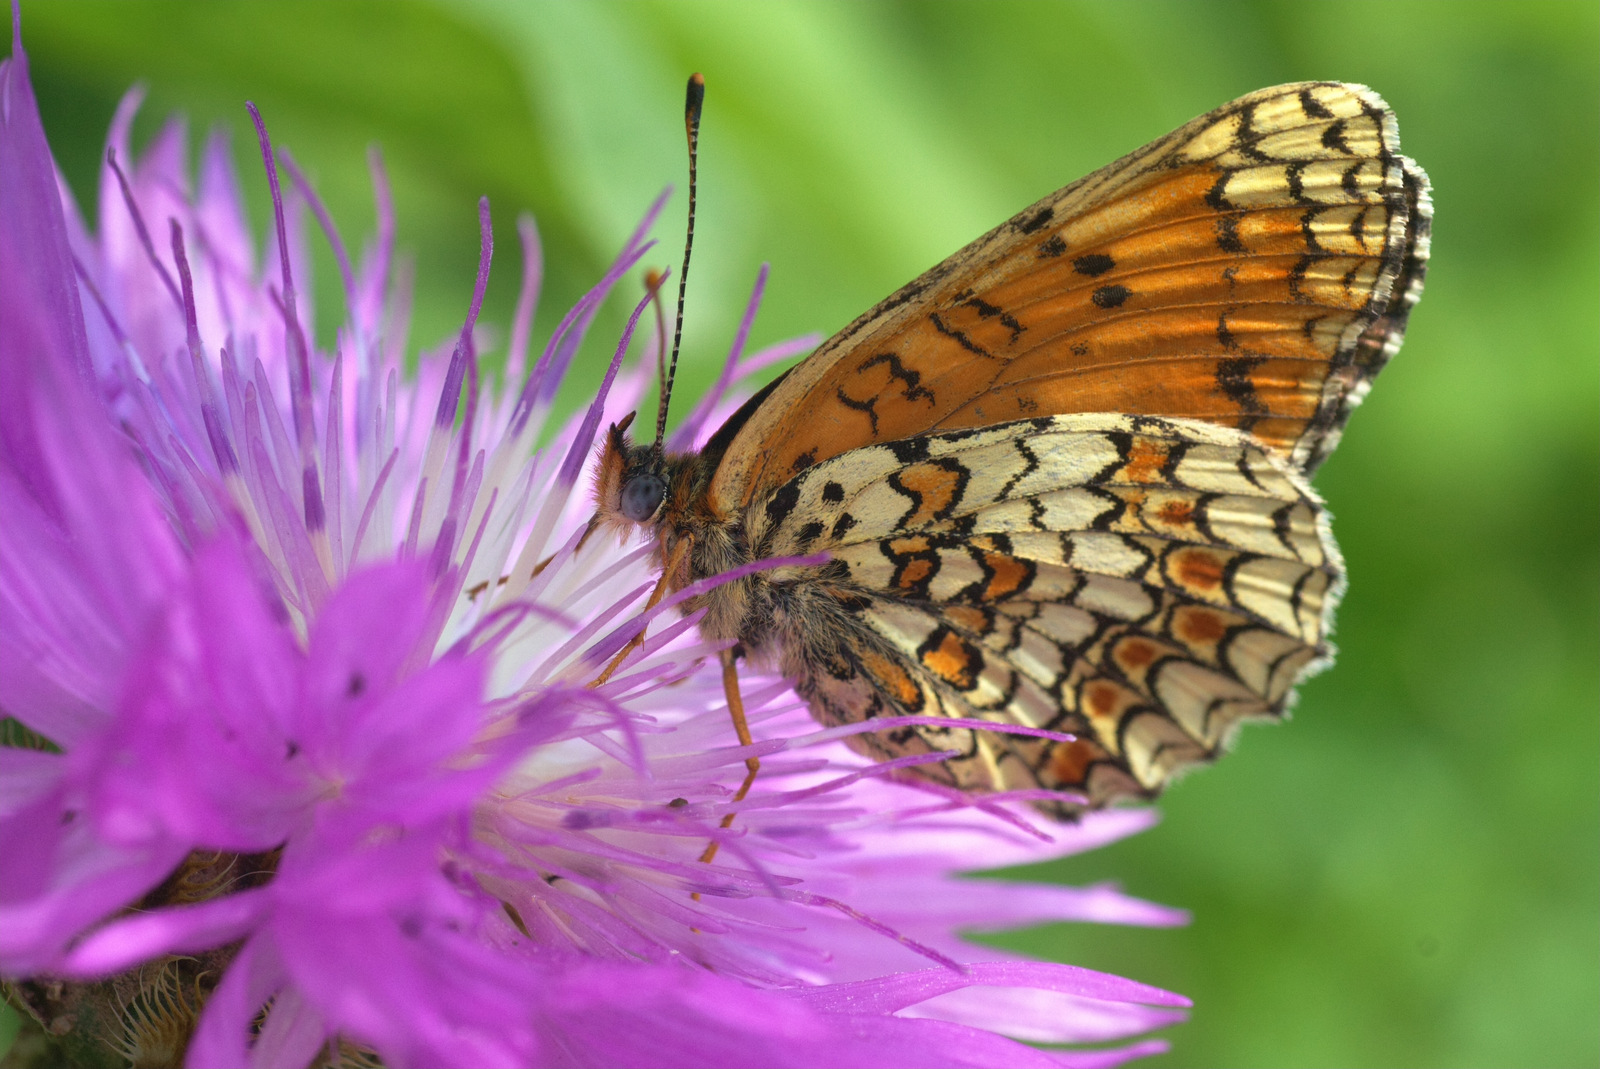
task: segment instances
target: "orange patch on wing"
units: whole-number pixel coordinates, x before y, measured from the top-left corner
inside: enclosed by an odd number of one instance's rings
[[[1140,639],[1126,639],[1116,647],[1115,656],[1118,663],[1126,669],[1133,671],[1146,667],[1157,658],[1159,651],[1153,643]]]
[[[1236,236],[1255,253],[1282,256],[1296,255],[1303,251],[1305,242],[1303,216],[1305,211],[1296,205],[1280,209],[1248,213],[1239,220]],[[1270,273],[1275,276],[1283,274],[1274,263]],[[1254,262],[1244,261],[1247,265]]]
[[[914,712],[921,709],[923,705],[922,691],[900,663],[875,651],[864,653],[861,658],[862,664],[880,688],[905,709]]]
[[[1214,591],[1221,586],[1225,565],[1215,554],[1199,548],[1189,548],[1176,553],[1173,571],[1177,578],[1187,586],[1205,591]]]
[[[1187,607],[1179,610],[1175,615],[1174,626],[1179,636],[1189,641],[1201,644],[1208,644],[1218,641],[1226,632],[1228,624],[1219,614],[1205,609]]]
[[[954,633],[946,631],[938,647],[922,653],[922,663],[940,677],[964,690],[971,689],[975,683],[978,666],[977,659],[964,641]]]
[[[1075,786],[1083,784],[1089,766],[1100,754],[1097,747],[1084,740],[1079,739],[1068,742],[1058,742],[1052,747],[1049,760],[1050,773],[1062,786]]]
[[[1112,683],[1102,681],[1094,683],[1085,688],[1085,700],[1091,715],[1097,717],[1108,717],[1114,714],[1120,698],[1119,689]]]
[[[927,579],[934,572],[934,562],[924,557],[919,557],[911,560],[904,566],[899,577],[898,584],[901,589],[912,589]]]
[[[1027,564],[1007,555],[992,553],[985,553],[984,558],[985,564],[994,572],[984,593],[987,600],[996,600],[1008,596],[1022,589],[1031,577],[1031,570]]]
[[[1193,507],[1190,502],[1179,499],[1174,499],[1167,502],[1160,507],[1157,514],[1162,522],[1172,526],[1187,526],[1193,518]]]
[[[974,633],[985,634],[992,628],[988,614],[983,610],[969,606],[952,606],[943,608],[944,616],[956,625]]]
[[[929,548],[928,540],[924,537],[917,536],[893,539],[887,544],[890,551],[897,556],[921,553],[926,552]]]
[[[1164,443],[1141,437],[1133,439],[1128,460],[1123,469],[1123,476],[1129,481],[1139,483],[1152,483],[1161,479],[1161,470],[1169,457]]]
[[[900,485],[919,497],[917,510],[904,522],[906,526],[917,526],[931,522],[948,511],[955,504],[959,494],[963,473],[938,464],[922,463],[902,469],[897,476]]]

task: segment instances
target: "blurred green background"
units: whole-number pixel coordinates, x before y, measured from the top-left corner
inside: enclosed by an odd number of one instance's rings
[[[1281,81],[1331,77],[1375,86],[1399,112],[1405,149],[1432,174],[1437,212],[1432,273],[1408,340],[1320,477],[1353,580],[1339,622],[1340,664],[1309,684],[1289,726],[1247,731],[1233,757],[1171,791],[1160,827],[1129,842],[1046,868],[1048,878],[1119,881],[1132,893],[1193,910],[1192,926],[1174,931],[1063,925],[996,941],[1173,988],[1197,1002],[1160,1065],[1594,1065],[1600,1062],[1600,738],[1597,734],[1600,564],[1600,255],[1600,7],[1591,2],[665,3],[80,3],[23,3],[24,33],[50,139],[87,212],[106,127],[120,94],[137,79],[150,87],[136,146],[172,111],[232,128],[260,224],[265,200],[242,102],[251,98],[312,175],[351,241],[372,229],[365,147],[383,145],[397,192],[401,244],[417,259],[416,348],[455,330],[467,305],[476,253],[475,198],[489,194],[500,251],[485,318],[507,324],[516,283],[515,213],[533,210],[545,236],[549,280],[539,334],[593,281],[655,193],[682,175],[681,86],[692,69],[708,77],[699,226],[687,329],[685,397],[711,377],[760,261],[773,266],[756,342],[835,328],[921,270],[1045,193],[1236,95]],[[570,385],[568,404],[590,393],[616,331],[603,322]],[[330,257],[319,252],[319,326],[325,339],[341,312]],[[677,267],[682,199],[665,216],[656,264]]]

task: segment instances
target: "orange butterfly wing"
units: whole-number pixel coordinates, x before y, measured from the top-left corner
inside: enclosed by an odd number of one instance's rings
[[[1431,207],[1425,174],[1399,152],[1395,116],[1372,90],[1338,83],[1301,83],[1261,90],[1225,105],[1032,206],[906,286],[840,332],[789,373],[756,407],[723,452],[711,488],[711,504],[726,515],[759,500],[808,466],[858,447],[933,432],[980,427],[1024,417],[1104,411],[1192,418],[1238,428],[1309,473],[1333,448],[1346,419],[1398,345],[1425,273]]]

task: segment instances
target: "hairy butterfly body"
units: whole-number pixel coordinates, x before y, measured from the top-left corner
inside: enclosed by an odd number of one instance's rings
[[[698,453],[668,454],[611,428],[597,473],[598,524],[648,529],[672,590],[756,560],[826,553],[827,564],[759,571],[686,602],[706,635],[776,665],[827,725],[898,714],[984,720],[1070,732],[1074,742],[928,725],[856,735],[852,745],[875,757],[956,751],[916,774],[963,790],[1062,789],[1093,805],[1154,795],[1180,770],[1220,754],[1241,720],[1282,716],[1297,681],[1329,658],[1327,634],[1344,575],[1321,502],[1307,481],[1400,341],[1424,279],[1431,209],[1425,173],[1399,153],[1394,114],[1370,89],[1337,83],[1303,83],[1262,90],[1223,106],[1028,208],[870,310],[749,401]]]

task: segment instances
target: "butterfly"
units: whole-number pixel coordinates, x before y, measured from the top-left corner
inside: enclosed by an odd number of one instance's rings
[[[967,793],[1046,788],[1080,797],[1043,806],[1059,818],[1119,800],[1152,798],[1177,774],[1224,752],[1241,721],[1282,718],[1298,681],[1330,660],[1328,633],[1345,575],[1322,502],[1308,481],[1399,344],[1423,283],[1432,217],[1427,175],[1399,152],[1396,117],[1377,93],[1359,85],[1312,81],[1260,90],[1228,103],[1032,205],[877,304],[753,397],[695,453],[631,442],[627,420],[609,429],[596,474],[597,526],[646,531],[671,590],[755,561],[824,554],[825,563],[775,567],[728,582],[686,602],[708,640],[731,644],[722,664],[742,742],[750,742],[735,700],[738,658],[776,665],[824,725],[903,715],[1026,725],[1072,736],[1053,739],[929,723],[855,735],[850,744],[876,759],[949,752],[913,774]]]

